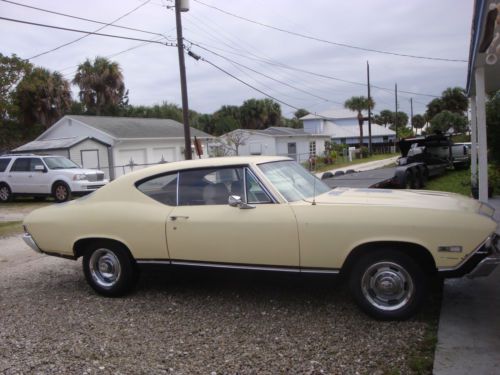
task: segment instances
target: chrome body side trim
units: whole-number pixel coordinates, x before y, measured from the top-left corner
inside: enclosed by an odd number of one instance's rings
[[[340,270],[336,269],[309,268],[291,267],[268,266],[262,265],[230,264],[202,262],[178,260],[163,260],[141,259],[136,261],[137,264],[142,265],[164,265],[183,266],[198,267],[222,269],[233,269],[248,270],[261,271],[284,272],[296,273],[319,274],[339,274]]]
[[[27,245],[36,252],[41,254],[43,253],[37,245],[32,237],[29,233],[24,233],[22,238]]]
[[[438,271],[441,272],[454,271],[458,269],[464,265],[470,258],[479,252],[482,248],[488,241],[492,241],[495,239],[496,235],[497,234],[493,234],[489,236],[483,241],[471,252],[465,257],[462,260],[459,264],[453,267],[444,267],[438,268]]]

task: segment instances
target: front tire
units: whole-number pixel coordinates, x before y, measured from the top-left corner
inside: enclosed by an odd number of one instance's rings
[[[3,183],[4,184],[0,184],[0,203],[6,203],[12,200],[12,193],[8,185]]]
[[[350,276],[349,285],[355,301],[364,312],[377,319],[384,320],[404,320],[410,318],[422,305],[427,289],[424,271],[420,265],[410,257],[403,253],[393,250],[380,250],[362,256],[352,269]]]
[[[60,203],[63,202],[68,201],[71,197],[71,191],[67,184],[66,184],[62,182],[59,182],[55,183],[52,190],[53,190],[53,196],[56,202]]]
[[[91,245],[85,253],[83,259],[83,269],[85,277],[89,285],[99,294],[112,297],[121,296],[129,292],[134,286],[138,277],[138,273],[134,262],[127,249],[121,245],[106,241],[101,241]]]

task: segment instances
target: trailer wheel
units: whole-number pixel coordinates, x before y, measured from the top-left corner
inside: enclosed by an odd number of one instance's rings
[[[416,189],[420,189],[424,187],[425,186],[423,174],[423,170],[419,167],[417,167],[416,166],[414,175],[415,177],[415,181],[414,185]]]
[[[406,189],[414,189],[415,187],[415,175],[412,169],[410,169],[405,172],[405,174],[404,185]]]

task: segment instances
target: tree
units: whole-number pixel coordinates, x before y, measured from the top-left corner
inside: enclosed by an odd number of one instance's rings
[[[455,113],[463,115],[468,109],[468,101],[467,97],[463,88],[457,87],[452,88],[447,88],[442,94],[441,99],[442,105],[442,109]]]
[[[49,127],[66,113],[71,107],[72,103],[70,85],[68,81],[64,79],[60,73],[56,72],[52,73],[44,68],[34,68],[30,73],[26,74],[17,86],[13,94],[15,103],[17,105],[19,112],[18,118],[26,125],[31,126],[35,124],[41,124],[45,129]]]
[[[487,102],[486,107],[487,138],[488,146],[491,157],[497,168],[500,167],[500,90],[491,96]]]
[[[92,63],[88,58],[83,64],[79,65],[73,81],[80,89],[79,95],[80,99],[85,106],[88,113],[100,115],[103,114],[116,114],[120,107],[126,105],[128,100],[121,70],[118,63],[109,61],[108,59],[101,57],[96,57]]]
[[[442,111],[442,112],[434,116],[430,122],[431,123],[430,130],[431,133],[445,133],[452,129],[456,133],[460,132],[464,132],[467,128],[468,122],[467,118],[460,114],[447,111]]]
[[[424,126],[426,122],[424,118],[425,117],[420,114],[416,114],[418,115],[414,115],[412,119],[412,124],[415,129],[422,129]]]
[[[218,146],[215,146],[220,150],[219,154],[222,154],[219,156],[228,155],[234,155],[239,156],[239,146],[245,145],[246,141],[250,138],[251,132],[246,131],[239,129],[237,129],[218,138],[217,140]]]
[[[309,114],[309,113],[306,109],[300,108],[294,112],[294,117],[297,119],[299,119]]]
[[[372,109],[375,105],[374,101],[363,96],[357,96],[359,97],[354,96],[347,100],[344,104],[345,108],[348,108],[349,110],[357,112],[357,116],[358,120],[360,136],[359,139],[359,147],[361,148],[363,145],[363,126],[364,118],[362,112],[364,110]]]
[[[19,58],[15,55],[10,56],[12,57],[5,56],[0,53],[0,119],[12,118],[15,113],[14,103],[12,101],[12,94],[15,88],[22,78],[33,69],[33,65],[27,61]]]
[[[427,107],[426,114],[429,121],[429,123],[432,118],[443,110],[443,104],[441,99],[440,98],[436,98],[427,104]]]
[[[394,115],[392,111],[385,109],[387,110],[382,110],[379,115],[375,116],[375,123],[379,124],[380,125],[384,125],[386,128],[388,124],[392,124],[394,119]]]
[[[267,98],[265,99],[250,99],[245,101],[240,108],[242,129],[264,129],[270,126],[275,126],[280,123],[281,115],[281,109],[279,103]]]

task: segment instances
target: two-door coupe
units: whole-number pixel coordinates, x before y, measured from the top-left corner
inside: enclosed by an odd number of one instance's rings
[[[24,221],[25,232],[24,239],[32,248],[43,253],[75,259],[83,255],[83,270],[88,283],[98,293],[109,296],[122,295],[131,289],[137,279],[139,265],[150,263],[170,265],[330,274],[342,274],[347,277],[355,300],[364,311],[379,319],[405,319],[412,315],[425,299],[427,279],[439,272],[446,276],[488,275],[500,261],[495,232],[497,225],[492,219],[494,210],[489,206],[459,195],[428,191],[406,191],[375,189],[331,189],[291,159],[284,157],[269,157],[259,156],[203,159],[162,164],[125,175],[84,198],[35,210]]]

